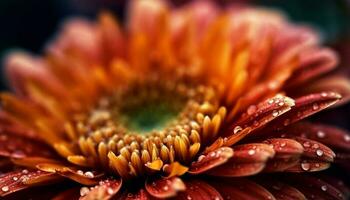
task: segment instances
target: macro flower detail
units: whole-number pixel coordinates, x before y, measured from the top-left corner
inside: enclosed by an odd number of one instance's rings
[[[223,9],[208,1],[193,2],[182,7],[174,8],[162,1],[154,0],[131,1],[125,25],[117,22],[108,12],[102,12],[96,22],[79,19],[73,19],[65,23],[57,37],[48,44],[43,55],[39,57],[22,52],[13,52],[5,59],[6,75],[14,93],[1,92],[0,132],[0,196],[11,199],[29,195],[34,199],[46,195],[53,199],[146,199],[169,198],[194,200],[203,199],[347,199],[350,190],[339,180],[328,175],[326,170],[334,161],[340,168],[349,169],[350,145],[350,135],[344,130],[328,125],[309,122],[303,119],[333,105],[346,103],[350,95],[350,82],[345,78],[335,74],[325,75],[336,67],[338,58],[332,50],[322,47],[318,35],[308,27],[291,24],[281,13],[271,10],[233,6]],[[41,187],[48,187],[51,193],[30,192]]]

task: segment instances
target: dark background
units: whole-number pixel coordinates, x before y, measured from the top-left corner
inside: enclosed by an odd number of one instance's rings
[[[99,10],[103,9],[107,9],[114,12],[119,18],[123,18],[125,7],[125,1],[121,0],[0,0],[0,53],[1,59],[9,50],[21,48],[39,54],[46,41],[53,37],[62,22],[66,19],[73,16],[82,16],[94,19]],[[310,24],[320,31],[324,39],[324,43],[333,47],[341,55],[342,61],[339,69],[350,76],[350,0],[265,0],[257,1],[249,1],[254,4],[278,8],[282,10],[294,21],[300,23],[306,23]],[[312,118],[328,123],[337,125],[346,128],[350,131],[350,105],[345,105],[332,110],[325,111]],[[2,72],[0,72],[0,90],[7,90],[5,78]],[[178,5],[186,1],[177,1],[173,3]],[[226,1],[220,1],[224,4]]]

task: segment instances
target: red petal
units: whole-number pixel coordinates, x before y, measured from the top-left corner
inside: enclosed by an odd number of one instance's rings
[[[286,180],[296,187],[297,188],[308,198],[313,199],[312,196],[316,196],[316,199],[328,199],[340,199],[338,200],[345,199],[345,198],[341,192],[332,185],[318,178],[308,176],[292,175],[294,176],[289,176]]]
[[[274,157],[274,158],[269,161],[268,162],[264,170],[266,172],[272,172],[283,171],[293,166],[298,163],[299,159],[299,158],[302,154],[304,150],[301,144],[298,142],[294,140],[288,139],[277,138],[275,139],[269,139],[263,142],[272,145],[276,153]]]
[[[176,177],[172,177],[170,178],[158,179],[153,181],[153,180],[148,179],[146,182],[145,187],[148,193],[153,196],[157,198],[167,198],[175,196],[179,191],[183,191],[187,189],[185,185],[180,178]]]
[[[39,142],[32,139],[9,133],[8,132],[0,131],[0,155],[3,156],[13,158],[17,158],[34,156],[43,157],[53,157],[57,155],[44,143]]]
[[[268,159],[273,157],[275,153],[273,149],[269,145],[260,143],[255,143],[257,144],[251,143],[253,144],[247,144],[241,145],[234,147],[234,154],[232,158],[228,162],[213,169],[207,172],[207,173],[211,175],[218,176],[235,177],[252,175],[261,172],[264,168]]]
[[[294,107],[294,101],[287,97],[280,95],[276,95],[275,97],[261,103],[256,106],[254,105],[250,106],[246,112],[240,118],[236,123],[227,130],[225,131],[224,135],[228,137],[225,144],[226,146],[230,146],[238,141],[248,134],[241,130],[246,130],[247,127],[251,129],[249,132],[253,131],[262,127],[271,121],[290,110],[293,105]]]
[[[49,184],[50,183],[54,183],[61,178],[58,175],[38,170],[31,170],[25,169],[2,174],[0,177],[0,196],[5,196],[14,192],[28,188],[36,185],[45,183]]]
[[[199,156],[197,161],[193,162],[192,162],[189,173],[194,174],[199,174],[209,170],[226,162],[227,162],[227,160],[233,156],[234,152],[232,148],[226,147],[222,147],[215,150],[204,155]]]
[[[263,130],[266,131],[274,130],[278,129],[282,129],[283,127],[293,123],[307,117],[324,109],[329,107],[337,102],[342,98],[339,94],[331,92],[330,93],[324,92],[320,93],[310,94],[306,96],[303,96],[295,100],[295,106],[287,113],[273,121],[273,125],[269,126],[268,130]]]
[[[309,81],[314,78],[333,69],[337,64],[338,63],[338,59],[336,55],[332,50],[328,49],[314,49],[316,50],[307,51],[304,53],[299,56],[301,56],[300,61],[301,63],[296,71],[294,71],[292,75],[287,81],[287,87],[295,87],[302,84],[307,81]]]
[[[203,181],[197,180],[190,180],[186,181],[186,191],[179,193],[179,194],[176,198],[176,199],[183,200],[190,200],[188,199],[195,200],[214,200],[212,199],[219,200],[223,200],[223,198],[220,194],[215,188]]]
[[[141,189],[136,193],[132,193],[127,191],[116,196],[115,195],[115,199],[136,200],[150,200],[152,199],[148,193],[143,189]]]
[[[261,184],[269,190],[276,198],[276,199],[283,200],[305,200],[306,198],[299,190],[291,186],[281,182],[277,181],[272,181],[264,180]]]
[[[275,199],[271,193],[263,187],[253,182],[246,179],[240,178],[235,178],[233,179],[217,179],[210,183],[215,187],[215,189],[221,193],[224,199],[228,199],[247,200],[256,199],[271,199],[271,200]]]
[[[120,189],[122,185],[122,180],[120,177],[119,179],[115,179],[100,181],[99,184],[94,187],[92,187],[88,193],[80,198],[80,200],[86,200],[105,199],[110,199],[115,195],[117,194]]]
[[[294,139],[299,142],[303,145],[304,149],[303,157],[305,157],[316,160],[327,162],[331,162],[334,160],[335,156],[335,154],[331,149],[324,145],[316,141],[298,137]]]
[[[330,163],[328,162],[317,161],[313,160],[301,159],[297,164],[285,170],[285,171],[290,172],[312,172],[324,170],[330,167]]]

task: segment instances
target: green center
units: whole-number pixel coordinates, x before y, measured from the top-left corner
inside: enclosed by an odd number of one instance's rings
[[[170,122],[175,119],[179,112],[179,110],[170,105],[166,103],[148,103],[141,106],[137,106],[131,109],[124,110],[123,113],[124,123],[129,130],[145,133],[154,130],[161,130]]]

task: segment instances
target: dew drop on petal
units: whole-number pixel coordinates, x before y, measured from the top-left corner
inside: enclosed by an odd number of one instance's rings
[[[307,148],[311,146],[309,142],[305,142],[304,144],[303,142],[303,146]]]
[[[327,97],[327,93],[326,92],[322,92],[321,95],[323,97]]]
[[[187,200],[192,200],[192,198],[189,194],[187,197]]]
[[[15,181],[19,180],[18,179],[18,177],[13,177],[12,179]]]
[[[325,185],[321,186],[321,190],[324,191],[328,190],[327,189],[327,187],[328,186]]]
[[[318,110],[319,109],[319,105],[316,103],[314,103],[312,107],[314,111],[315,110]]]
[[[89,188],[85,187],[82,187],[80,190],[80,195],[83,196],[87,195],[89,192],[90,191]]]
[[[248,115],[251,115],[255,113],[257,109],[255,105],[252,105],[248,107],[247,111]]]
[[[277,112],[279,111],[274,110],[272,114],[274,117],[277,117],[279,113]]]
[[[8,186],[4,186],[0,189],[4,192],[8,192],[9,191],[9,187]]]
[[[78,170],[77,172],[79,175],[83,175],[84,173],[82,170]]]
[[[108,188],[107,191],[108,194],[111,195],[114,193],[113,189],[112,188]]]
[[[301,168],[305,171],[311,170],[310,169],[310,164],[306,162],[302,162],[304,163],[301,163]]]
[[[317,137],[320,138],[324,138],[325,137],[325,133],[322,131],[318,131],[317,133]]]
[[[204,155],[200,155],[198,158],[198,162],[202,161],[205,157]]]
[[[23,174],[28,174],[30,172],[26,169],[25,169],[23,170],[22,171]]]
[[[255,154],[255,150],[252,149],[248,151],[248,155],[254,155]]]
[[[240,126],[236,126],[233,131],[234,135],[235,134],[241,131],[242,129],[242,127]]]
[[[346,142],[350,142],[350,136],[349,135],[345,135],[344,138],[344,139]]]
[[[94,176],[94,174],[90,171],[88,171],[84,173],[85,176],[89,178],[93,178]]]
[[[322,150],[318,149],[317,151],[316,149],[316,153],[318,156],[322,156],[324,152]]]

